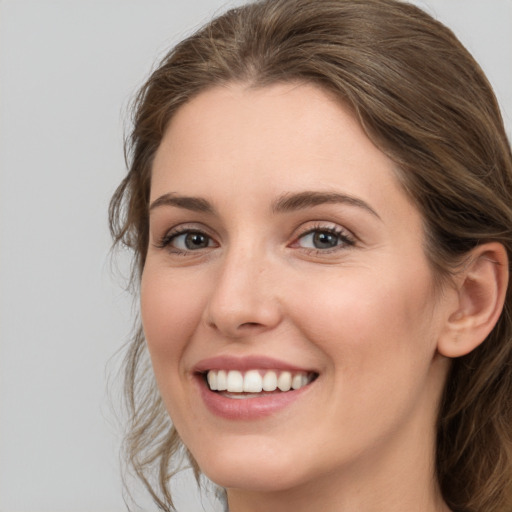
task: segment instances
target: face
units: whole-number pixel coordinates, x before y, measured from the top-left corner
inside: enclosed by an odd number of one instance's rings
[[[422,219],[395,179],[394,163],[373,145],[348,109],[314,86],[291,84],[255,89],[235,84],[206,91],[178,110],[166,132],[154,162],[151,187],[150,240],[140,288],[143,325],[159,389],[177,431],[205,474],[224,487],[258,491],[291,488],[332,476],[348,478],[404,462],[399,459],[430,450],[437,402],[443,385],[445,368],[437,362],[436,344],[446,318],[443,299],[434,293],[432,272],[424,253]]]

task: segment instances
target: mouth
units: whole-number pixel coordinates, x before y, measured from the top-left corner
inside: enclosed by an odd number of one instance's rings
[[[239,399],[253,398],[285,393],[292,391],[296,391],[307,386],[315,380],[318,374],[314,372],[281,370],[275,369],[253,369],[245,371],[241,370],[216,369],[212,369],[201,373],[204,381],[209,390],[228,398]]]
[[[200,396],[207,409],[216,416],[231,421],[235,420],[250,421],[262,419],[277,414],[296,403],[313,403],[312,399],[308,397],[320,373],[311,369],[292,365],[285,361],[265,356],[232,357],[226,354],[201,361],[194,367],[193,372]]]

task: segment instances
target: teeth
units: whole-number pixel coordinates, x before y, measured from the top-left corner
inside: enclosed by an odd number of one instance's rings
[[[307,377],[305,375],[297,374],[293,376],[291,384],[291,388],[295,390],[299,389],[307,383]],[[306,379],[305,383],[303,379]]]
[[[208,385],[212,391],[217,390],[218,390],[218,376],[217,372],[214,372],[210,371],[207,376]]]
[[[247,372],[243,378],[243,391],[248,392],[257,393],[262,391],[263,387],[263,380],[260,374],[257,370],[252,370]]]
[[[276,372],[272,371],[267,371],[269,372],[266,372],[262,380],[263,384],[262,383],[263,390],[268,392],[275,391],[277,388],[277,377]]]
[[[218,391],[222,391],[227,390],[227,375],[226,371],[222,370],[221,370],[217,372],[217,389]],[[208,373],[212,373],[214,372],[210,372]]]
[[[286,371],[282,372],[278,378],[277,383],[278,388],[282,391],[288,391],[291,389],[292,381],[292,376],[290,372]]]
[[[257,394],[263,392],[271,392],[278,389],[283,392],[300,389],[308,384],[312,381],[313,376],[304,372],[298,372],[267,370],[258,370],[254,369],[243,373],[236,370],[210,370],[207,374],[207,381],[209,386],[212,391],[226,391],[232,393],[246,393]]]
[[[241,372],[234,370],[230,370],[227,375],[227,391],[232,392],[244,392],[244,377]]]

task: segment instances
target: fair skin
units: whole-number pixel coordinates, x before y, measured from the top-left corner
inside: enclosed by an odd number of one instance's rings
[[[227,489],[230,512],[276,511],[371,512],[447,512],[434,478],[435,421],[438,404],[449,367],[449,358],[474,348],[476,337],[464,344],[463,326],[454,336],[454,325],[462,326],[461,295],[465,280],[458,286],[434,291],[432,270],[424,251],[422,217],[396,181],[395,164],[373,145],[348,109],[312,85],[283,84],[257,89],[239,83],[207,90],[181,108],[172,120],[155,157],[151,184],[150,239],[141,285],[142,320],[159,390],[176,429],[202,470],[212,480]],[[290,373],[308,377],[299,390],[252,393],[211,391],[206,382],[207,371],[229,370]],[[493,248],[481,252],[484,272],[492,273],[488,260]],[[486,316],[491,329],[499,307]],[[467,299],[463,306],[475,309]]]

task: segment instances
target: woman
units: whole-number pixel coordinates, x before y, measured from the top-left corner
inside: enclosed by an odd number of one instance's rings
[[[197,476],[202,472],[225,490],[231,512],[263,510],[382,511],[506,511],[512,508],[512,374],[512,298],[508,284],[512,244],[512,157],[495,97],[480,68],[449,30],[412,5],[391,0],[268,0],[229,11],[171,50],[139,93],[129,147],[130,169],[111,202],[111,223],[114,239],[134,249],[134,281],[140,283],[142,325],[132,342],[127,359],[126,386],[132,422],[126,445],[130,462],[163,511],[173,509],[168,484],[183,445]],[[151,358],[156,386],[147,364],[146,345]],[[158,486],[149,482],[156,467]]]

